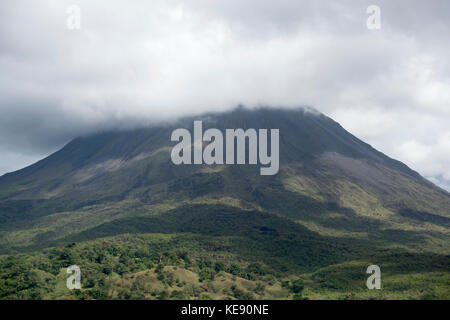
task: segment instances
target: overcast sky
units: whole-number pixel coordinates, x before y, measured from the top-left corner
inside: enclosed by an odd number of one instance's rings
[[[227,110],[241,103],[251,107],[260,104],[290,107],[304,105],[312,106],[339,122],[349,131],[391,157],[401,160],[424,176],[448,190],[450,184],[450,0],[328,1],[259,0],[249,1],[176,0],[129,1],[0,0],[0,174],[24,167],[56,150],[76,136],[97,130],[201,112]],[[367,29],[367,6],[377,4],[381,10],[381,29]],[[73,13],[67,13],[68,7],[74,4],[81,9],[81,28],[73,30],[66,25],[74,26]]]

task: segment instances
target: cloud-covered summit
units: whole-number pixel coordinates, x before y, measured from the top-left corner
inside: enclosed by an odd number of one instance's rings
[[[444,0],[426,1],[376,1],[381,10],[381,30],[368,30],[366,9],[373,1],[213,1],[202,0],[180,1],[61,1],[18,1],[0,4],[0,173],[17,169],[53,151],[75,136],[104,128],[128,126],[201,112],[227,110],[241,103],[250,106],[260,104],[291,107],[301,105],[313,106],[333,118],[354,134],[391,156],[397,158],[442,186],[450,188],[450,138],[450,43],[447,38],[450,33],[450,3]],[[81,10],[81,30],[69,30],[66,25],[68,15],[67,8],[75,3]]]

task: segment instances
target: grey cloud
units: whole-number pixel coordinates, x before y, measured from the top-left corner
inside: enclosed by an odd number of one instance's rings
[[[440,142],[450,122],[450,45],[447,38],[450,33],[450,4],[446,0],[426,1],[376,1],[381,8],[382,29],[374,32],[366,28],[366,8],[373,1],[292,1],[288,0],[216,1],[201,0],[179,1],[76,1],[81,9],[81,31],[71,31],[66,28],[66,9],[73,1],[32,1],[0,2],[0,153],[5,155],[0,166],[0,173],[19,168],[25,160],[14,165],[14,155],[27,159],[47,154],[77,135],[113,127],[130,126],[186,114],[229,109],[239,103],[249,105],[266,104],[290,106],[311,105],[333,117],[353,133],[390,155],[398,157],[423,174],[444,186],[449,184],[450,167],[441,159],[447,154],[436,150],[450,148]],[[428,159],[415,160],[410,141],[433,146]]]

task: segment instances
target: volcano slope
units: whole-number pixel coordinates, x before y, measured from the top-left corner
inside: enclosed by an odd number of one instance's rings
[[[331,119],[313,110],[305,109],[290,110],[269,108],[250,109],[238,108],[226,113],[207,114],[149,127],[125,131],[112,131],[76,138],[54,154],[24,169],[0,177],[0,298],[5,299],[288,299],[450,299],[450,194],[425,179],[402,163],[390,158],[353,136]],[[202,120],[204,129],[279,129],[279,174],[262,177],[259,165],[174,165],[169,157],[175,143],[170,140],[172,131],[178,128],[193,129],[193,120]],[[368,265],[377,265],[381,268],[382,290],[368,290],[366,285]],[[66,267],[77,264],[81,270],[82,290],[68,290]]]

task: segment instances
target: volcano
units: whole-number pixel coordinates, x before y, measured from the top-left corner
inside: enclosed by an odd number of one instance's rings
[[[25,297],[32,293],[39,297],[63,298],[72,293],[61,293],[56,289],[63,268],[74,263],[88,270],[83,280],[84,294],[89,298],[194,298],[204,294],[211,298],[286,298],[298,295],[293,288],[301,280],[310,298],[347,297],[356,292],[358,297],[376,297],[448,298],[450,257],[450,194],[436,186],[402,163],[387,156],[355,137],[330,118],[312,109],[301,108],[293,110],[270,108],[247,109],[240,107],[228,112],[207,114],[137,129],[102,132],[74,139],[57,152],[26,168],[0,177],[0,251],[3,276],[10,277],[15,264],[34,272],[29,280],[33,285],[21,293],[9,290],[9,285],[0,283],[0,296],[9,297],[21,294]],[[215,128],[224,132],[228,129],[279,129],[279,171],[273,175],[260,175],[259,166],[244,164],[173,164],[170,153],[176,144],[170,137],[174,129],[185,128],[193,133],[194,121],[202,121],[203,130]],[[387,280],[384,291],[369,291],[365,286],[365,267],[378,264]],[[398,283],[401,276],[409,279],[402,288]],[[173,279],[188,282],[178,288]],[[119,289],[110,288],[113,281]]]

